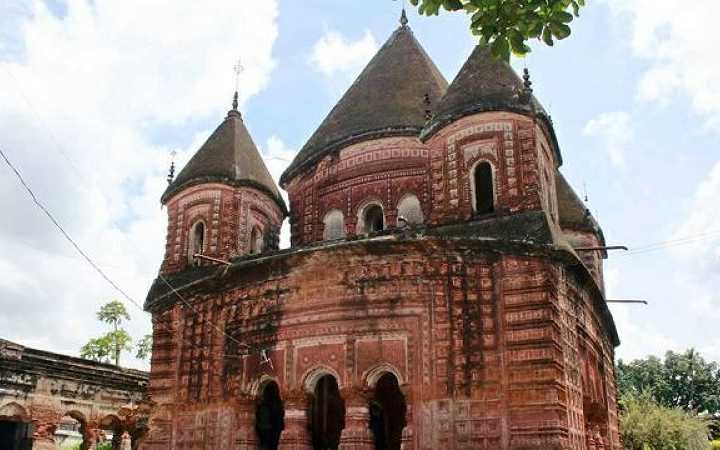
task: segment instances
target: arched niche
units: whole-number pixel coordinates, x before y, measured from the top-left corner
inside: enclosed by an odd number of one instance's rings
[[[497,195],[495,187],[495,175],[493,166],[488,160],[480,160],[471,167],[470,174],[470,182],[472,206],[475,214],[489,214],[494,212],[496,208],[496,199]]]
[[[207,243],[207,228],[205,222],[202,220],[197,220],[191,227],[188,234],[188,262],[192,265],[200,265],[200,260],[195,258],[195,254],[204,254]]]
[[[253,226],[250,235],[249,254],[258,254],[263,252],[264,248],[264,237],[262,229],[258,225]]]
[[[419,199],[415,194],[405,194],[400,200],[397,207],[398,213],[398,225],[403,226],[402,220],[409,225],[421,225],[424,221],[424,216]]]
[[[338,209],[332,209],[326,213],[323,219],[324,228],[323,233],[323,240],[335,240],[344,238],[346,234],[345,229],[345,222],[343,212]]]

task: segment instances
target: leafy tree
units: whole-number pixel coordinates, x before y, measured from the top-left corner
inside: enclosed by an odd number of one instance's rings
[[[618,388],[622,394],[637,394],[646,392],[650,395],[661,405],[672,408],[680,408],[690,412],[720,414],[720,369],[716,362],[706,362],[697,351],[691,349],[683,353],[667,352],[663,361],[652,356],[645,359],[635,360],[627,364],[620,360],[617,366],[617,374]]]
[[[569,25],[579,14],[580,9],[585,6],[585,0],[410,0],[411,4],[418,7],[419,13],[429,16],[438,15],[441,8],[454,12],[463,12],[471,16],[470,29],[473,34],[480,37],[481,43],[490,45],[495,56],[509,59],[510,53],[525,55],[531,50],[527,43],[530,39],[537,39],[552,47],[555,41],[567,38],[572,33]]]
[[[147,359],[151,355],[152,351],[153,339],[152,334],[146,334],[136,345],[136,357],[139,359]]]
[[[623,396],[620,403],[621,407],[620,422],[623,441],[626,450],[706,450],[710,448],[708,437],[708,425],[706,420],[697,416],[685,412],[678,408],[668,408],[660,405],[655,401],[650,393],[631,393]]]
[[[124,305],[116,299],[107,303],[101,307],[97,314],[98,319],[112,326],[113,330],[100,337],[91,339],[82,347],[80,352],[81,356],[87,358],[103,362],[111,362],[111,357],[115,365],[119,365],[120,356],[123,351],[128,351],[132,350],[132,340],[127,331],[121,328],[122,322],[130,320],[130,317]]]
[[[80,350],[80,356],[84,358],[90,359],[95,361],[109,363],[113,348],[112,344],[106,336],[102,336],[98,338],[91,338]]]

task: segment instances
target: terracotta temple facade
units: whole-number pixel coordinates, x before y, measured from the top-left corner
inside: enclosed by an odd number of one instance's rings
[[[411,449],[620,450],[613,359],[619,339],[604,297],[602,265],[604,240],[599,225],[560,173],[561,155],[551,119],[534,96],[528,74],[521,79],[506,62],[494,59],[484,47],[477,47],[449,86],[404,20],[296,156],[279,182],[289,195],[288,209],[235,107],[161,197],[168,212],[166,256],[145,303],[154,320],[154,343],[149,391],[153,404],[149,433],[141,447],[146,450],[285,449]],[[292,247],[278,251],[279,226],[289,215]]]

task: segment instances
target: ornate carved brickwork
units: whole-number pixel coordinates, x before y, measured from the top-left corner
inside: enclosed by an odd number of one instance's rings
[[[190,236],[192,227],[199,221],[204,224],[205,231],[203,255],[224,260],[250,252],[251,231],[255,226],[261,230],[264,240],[264,249],[269,250],[277,249],[279,240],[279,231],[283,218],[283,214],[276,202],[265,193],[253,188],[243,187],[234,187],[222,184],[208,183],[186,189],[173,196],[166,204],[168,212],[168,223],[166,253],[161,270],[164,274],[182,270],[190,265]],[[205,262],[195,260],[196,264],[208,264]]]
[[[364,241],[256,261],[226,272],[221,283],[193,290],[190,300],[198,307],[192,314],[180,305],[155,311],[161,336],[173,316],[179,365],[176,374],[159,364],[153,365],[153,386],[174,386],[175,401],[152,419],[170,422],[176,448],[210,448],[233,437],[222,433],[218,424],[231,410],[240,415],[243,398],[256,396],[263,379],[277,381],[285,404],[287,429],[280,441],[302,449],[301,419],[303,408],[290,393],[308,391],[323,374],[335,376],[342,394],[366,387],[378,373],[390,372],[400,381],[409,401],[408,432],[403,434],[409,448],[554,449],[582,450],[589,407],[593,412],[592,426],[598,426],[597,415],[602,416],[608,448],[619,449],[614,401],[598,402],[614,395],[607,386],[613,351],[605,332],[606,326],[591,301],[593,297],[576,273],[565,270],[561,261],[545,256],[513,256],[479,250],[471,244],[428,241],[388,242],[381,247]],[[345,442],[362,446],[366,435],[357,430],[343,434]],[[365,419],[364,411],[355,410],[348,416],[354,427]],[[585,354],[579,343],[588,341]],[[211,324],[221,327],[226,334],[219,333]],[[167,444],[147,448],[167,449]]]

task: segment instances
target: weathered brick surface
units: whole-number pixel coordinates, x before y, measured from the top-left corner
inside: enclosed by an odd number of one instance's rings
[[[0,340],[0,420],[32,424],[33,449],[56,450],[55,431],[63,417],[69,416],[80,422],[85,448],[89,448],[101,438],[102,429],[112,429],[115,437],[119,439],[127,431],[136,449],[146,431],[147,410],[146,393],[148,374],[143,372],[29,348],[8,341]],[[120,449],[120,440],[114,448]]]
[[[365,387],[374,368],[395,372],[407,393],[413,415],[407,426],[412,433],[412,448],[585,449],[585,427],[598,425],[608,448],[618,448],[612,378],[612,348],[601,320],[597,317],[589,294],[581,289],[581,281],[551,257],[505,255],[442,242],[424,241],[367,245],[361,242],[257,263],[257,270],[232,269],[224,278],[218,294],[199,289],[192,295],[194,310],[180,304],[155,314],[158,324],[173,322],[176,345],[156,339],[150,390],[159,407],[152,421],[162,426],[144,448],[155,449],[230,448],[239,437],[235,424],[242,402],[252,402],[263,379],[276,379],[284,395],[304,389],[316,371],[335,375],[342,390]],[[248,348],[241,347],[212,327],[213,323]],[[261,362],[261,349],[272,359],[272,365]],[[587,409],[597,412],[588,424]]]
[[[204,281],[178,287],[191,306],[178,301],[170,291],[148,302],[156,322],[150,393],[156,405],[145,450],[257,448],[253,425],[253,408],[266,382],[276,381],[285,405],[285,427],[280,439],[280,449],[311,449],[307,415],[314,384],[324,373],[334,376],[346,401],[346,425],[340,448],[369,449],[365,397],[381,373],[389,372],[396,376],[407,403],[406,426],[402,432],[403,449],[620,450],[613,370],[615,330],[602,298],[602,264],[596,251],[581,262],[568,246],[599,245],[601,236],[585,231],[561,229],[555,188],[556,154],[549,146],[545,129],[530,117],[509,113],[482,113],[462,118],[434,134],[426,143],[410,137],[389,137],[352,144],[288,181],[293,250],[237,261]],[[551,242],[514,241],[460,235],[425,237],[421,231],[374,237],[355,236],[359,211],[371,200],[382,204],[388,228],[397,226],[397,202],[409,192],[419,198],[426,226],[433,227],[538,212],[552,232]],[[194,196],[235,195],[233,189],[200,185],[195,193],[181,193],[168,204],[170,217],[168,254],[163,271],[181,270],[172,258],[182,258],[187,215],[215,204],[208,199],[181,210],[180,199],[191,204]],[[471,170],[481,160],[493,166],[496,212],[479,219],[472,210]],[[333,208],[343,212],[348,240],[323,245],[323,216]],[[230,208],[228,234],[240,228],[237,209]]]

